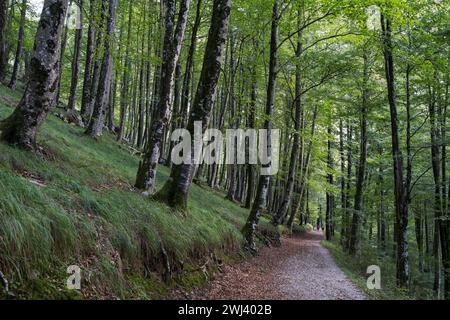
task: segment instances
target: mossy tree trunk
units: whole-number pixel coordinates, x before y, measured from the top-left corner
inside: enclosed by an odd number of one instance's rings
[[[2,122],[0,126],[1,135],[0,139],[9,143],[28,149],[35,149],[37,131],[53,108],[55,99],[59,73],[61,38],[64,25],[64,21],[68,6],[68,0],[45,0],[37,31],[34,48],[28,72],[28,82],[24,94],[20,103],[11,116]]]
[[[231,6],[231,0],[215,0],[213,4],[213,10],[212,17],[201,74],[194,103],[191,112],[187,129],[194,137],[194,126],[195,122],[202,122],[202,132],[204,133],[208,127],[212,111],[217,95],[217,88],[223,63],[224,51],[227,39],[229,18]],[[182,210],[186,210],[189,190],[192,183],[197,166],[194,162],[194,156],[192,153],[191,158],[191,163],[179,165],[172,168],[171,177],[164,187],[155,197],[166,202],[171,206]],[[195,142],[193,141],[193,147]]]
[[[165,21],[165,31],[163,53],[163,63],[161,71],[161,79],[159,91],[159,100],[156,113],[157,116],[153,122],[146,152],[143,160],[139,166],[135,184],[135,187],[150,194],[154,194],[155,188],[157,167],[162,153],[165,134],[167,127],[171,117],[172,109],[171,97],[174,78],[176,67],[180,54],[185,32],[188,14],[189,10],[190,0],[183,0],[180,5],[179,15],[177,25],[175,30],[176,2],[173,0],[168,0],[166,4]]]

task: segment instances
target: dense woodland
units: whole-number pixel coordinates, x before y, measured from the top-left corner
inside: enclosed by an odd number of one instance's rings
[[[44,0],[42,13],[37,0],[0,0],[0,82],[21,94],[21,102],[0,123],[0,141],[30,153],[45,154],[45,147],[40,142],[41,127],[49,117],[57,116],[82,128],[87,137],[99,141],[110,135],[129,152],[142,158],[135,170],[134,193],[161,202],[183,213],[177,220],[189,216],[188,202],[192,185],[202,185],[221,192],[226,199],[247,209],[248,219],[242,229],[244,248],[257,254],[258,223],[263,216],[289,232],[303,226],[323,227],[327,240],[339,244],[345,253],[360,261],[370,252],[392,268],[388,269],[395,279],[395,286],[409,294],[430,298],[450,299],[450,180],[447,142],[450,74],[450,3],[442,0],[166,0]],[[272,128],[281,129],[280,170],[274,177],[261,175],[257,165],[172,165],[170,156],[173,145],[171,131],[185,127],[193,134],[196,121],[203,121],[203,132],[208,128],[266,129],[270,138]],[[170,178],[162,182],[157,174],[161,167],[170,167]],[[0,270],[8,264],[0,259]],[[267,144],[268,155],[275,148]]]

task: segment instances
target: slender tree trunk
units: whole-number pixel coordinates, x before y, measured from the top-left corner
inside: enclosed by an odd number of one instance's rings
[[[409,287],[409,279],[410,275],[409,264],[408,241],[408,213],[409,209],[407,195],[407,191],[405,187],[404,180],[403,159],[400,145],[399,134],[397,110],[397,102],[395,82],[391,23],[391,19],[385,19],[384,15],[381,15],[381,22],[383,34],[385,67],[389,102],[391,118],[392,142],[393,169],[394,173],[396,218],[397,233],[395,241],[397,242],[397,285],[400,287]]]
[[[125,130],[126,117],[129,92],[129,75],[131,67],[130,51],[131,43],[131,30],[132,26],[133,6],[133,0],[129,0],[128,15],[128,25],[126,47],[125,60],[125,64],[123,74],[121,87],[120,104],[120,118],[119,131],[117,137],[117,141],[122,141],[124,136]]]
[[[137,145],[138,149],[142,148],[144,143],[145,123],[145,98],[144,94],[145,88],[145,68],[144,59],[141,59],[140,73],[139,80],[139,104],[138,102],[139,110],[138,132]],[[141,51],[143,55],[145,47],[144,34],[145,32],[142,32],[141,43],[142,41]],[[146,22],[146,18],[143,18],[143,25],[145,26]],[[146,13],[146,9],[144,9],[144,17],[146,17]]]
[[[235,49],[234,36],[231,30],[229,39],[230,47],[230,96],[229,100],[230,106],[230,117],[231,129],[237,129],[236,108],[236,72]],[[229,184],[228,191],[226,198],[231,201],[236,201],[235,197],[237,186],[237,173],[238,167],[236,162],[237,150],[237,138],[234,138],[234,142],[228,141],[234,145],[233,149],[227,149],[234,154],[228,154],[228,158],[233,159],[233,163],[228,165]]]
[[[23,53],[24,33],[26,13],[28,0],[22,0],[21,9],[21,15],[19,28],[17,48],[14,63],[13,70],[10,82],[8,86],[13,90],[17,89],[16,88],[17,81],[19,68]]]
[[[255,128],[256,116],[257,91],[257,81],[256,68],[254,65],[252,68],[252,78],[251,93],[249,110],[248,121],[248,125],[251,129]],[[253,199],[253,193],[255,185],[255,179],[252,165],[248,164],[247,167],[247,189],[246,193],[247,195],[246,199],[245,208],[250,209]],[[249,155],[250,150],[247,148]],[[247,141],[247,145],[250,143]]]
[[[302,151],[298,157],[302,158],[301,163],[301,175],[299,179],[300,189],[298,198],[297,202],[297,206],[292,212],[287,224],[288,228],[291,229],[296,215],[302,205],[303,199],[305,192],[308,188],[308,177],[310,173],[310,168],[314,143],[314,138],[315,138],[317,122],[318,112],[318,108],[317,105],[314,109],[312,118],[310,138],[306,153],[306,156],[302,157]],[[302,124],[302,131],[304,126]]]
[[[266,116],[265,127],[267,131],[267,153],[270,158],[272,155],[272,146],[271,142],[272,138],[272,117],[274,112],[276,89],[277,74],[278,54],[278,35],[279,13],[279,5],[278,0],[274,1],[271,31],[270,52],[269,77],[267,91],[267,96],[265,116]],[[245,239],[245,247],[252,252],[256,252],[255,236],[260,217],[266,207],[266,203],[268,196],[271,177],[267,175],[260,175],[256,197],[249,216],[245,225],[242,231]]]
[[[449,83],[450,81],[448,75],[447,76],[444,103],[441,110],[441,140],[445,142],[442,144],[442,183],[443,205],[443,209],[441,221],[440,232],[442,238],[441,243],[443,250],[442,254],[444,273],[444,295],[446,300],[450,300],[450,226],[449,211],[450,187],[449,185],[448,197],[446,193],[446,179],[447,144],[445,143],[446,139],[447,119],[447,111],[449,100]]]
[[[416,238],[418,249],[418,262],[419,270],[420,272],[424,272],[424,266],[423,245],[423,231],[422,227],[423,223],[423,215],[422,210],[418,210],[415,215],[415,226]]]
[[[196,122],[202,122],[202,133],[204,133],[208,127],[212,109],[215,103],[217,94],[217,88],[223,63],[223,59],[224,49],[226,45],[228,30],[228,26],[231,4],[231,0],[214,0],[212,17],[200,80],[187,128],[193,138],[194,134],[194,126]],[[166,202],[171,206],[183,210],[187,210],[187,203],[188,195],[196,170],[197,165],[192,152],[191,155],[191,162],[172,167],[171,177],[160,192],[156,197]],[[195,141],[192,141],[192,150],[194,150]]]
[[[346,206],[346,198],[345,185],[346,187],[345,178],[345,174],[346,170],[345,163],[345,151],[344,130],[343,121],[341,117],[339,124],[339,144],[340,162],[341,176],[340,180],[341,196],[341,245],[344,245],[346,240],[345,238],[346,232],[345,217],[347,209]]]
[[[350,254],[355,255],[358,249],[360,240],[360,231],[362,218],[362,205],[364,189],[364,183],[366,171],[368,134],[368,121],[367,119],[368,115],[369,93],[368,85],[369,79],[369,60],[368,53],[364,51],[364,60],[363,85],[361,115],[361,131],[360,154],[360,158],[358,168],[355,199],[354,210],[350,234],[349,251]]]
[[[71,15],[71,11],[69,9],[64,31],[61,46],[61,55],[60,59],[59,72],[60,74],[58,78],[57,88],[57,92],[55,102],[55,106],[58,107],[60,103],[61,87],[61,82],[63,73],[63,69],[65,56],[65,52],[67,44],[69,30],[69,26],[68,26],[70,19]],[[73,0],[69,0],[69,8],[73,5]]]
[[[78,85],[79,73],[81,53],[82,40],[83,36],[83,28],[84,6],[84,0],[79,0],[78,4],[80,11],[80,23],[75,33],[75,44],[72,62],[72,73],[71,80],[70,93],[68,103],[68,110],[75,110],[76,108],[77,91]]]
[[[112,74],[113,60],[112,50],[114,41],[113,41],[116,19],[117,0],[110,0],[109,2],[107,22],[107,30],[105,38],[104,55],[100,73],[99,83],[93,113],[88,127],[85,133],[94,138],[97,138],[101,136],[103,132],[105,115],[110,94]]]
[[[180,54],[186,26],[190,0],[183,0],[181,3],[178,20],[175,32],[174,27],[176,11],[176,4],[174,0],[168,0],[166,4],[167,9],[165,20],[166,32],[164,41],[163,58],[163,63],[161,77],[161,85],[159,93],[159,99],[157,111],[158,116],[153,123],[146,152],[144,156],[143,162],[140,163],[137,175],[135,186],[137,189],[142,190],[150,194],[155,193],[156,173],[163,146],[166,129],[172,113],[171,95],[175,71]]]
[[[332,172],[334,170],[333,166],[332,143],[331,136],[332,138],[333,133],[331,121],[330,117],[328,128],[327,159],[327,167],[329,172],[327,176],[327,180],[328,184],[326,195],[326,237],[327,241],[331,241],[333,234],[333,217],[334,197],[331,190],[334,184],[334,180]]]
[[[303,108],[302,101],[301,67],[299,63],[296,64],[295,85],[295,100],[293,105],[295,109],[294,126],[294,139],[292,147],[287,180],[286,191],[283,198],[275,219],[275,224],[280,224],[285,220],[292,202],[293,195],[297,172],[299,155],[301,140],[302,106]],[[302,34],[299,32],[296,52],[295,55],[298,62],[302,54],[303,47],[302,46]],[[298,20],[300,20],[300,12],[299,14]]]
[[[90,115],[91,114],[87,115],[88,106],[87,106],[90,100],[90,93],[91,83],[93,68],[93,63],[95,47],[95,37],[94,18],[93,18],[97,0],[90,0],[90,4],[89,23],[87,43],[85,65],[82,94],[81,109],[80,112],[85,123],[90,119]]]
[[[28,149],[34,150],[36,147],[36,136],[38,130],[54,106],[54,101],[56,97],[55,89],[58,81],[58,73],[59,67],[61,35],[64,27],[64,20],[67,10],[68,4],[68,0],[45,0],[36,35],[34,48],[29,73],[29,79],[22,99],[18,106],[10,117],[3,121],[0,125],[0,140]]]
[[[193,76],[193,68],[194,56],[196,51],[197,43],[197,36],[201,21],[201,16],[202,0],[197,0],[196,16],[194,24],[192,30],[191,38],[191,42],[188,55],[186,62],[185,72],[184,76],[182,94],[181,104],[182,126],[186,127],[188,121],[189,115],[189,108],[190,94],[191,84]]]
[[[4,81],[6,77],[6,74],[8,66],[7,47],[8,47],[6,30],[7,26],[8,14],[9,0],[2,0],[0,3],[0,83]]]
[[[380,247],[382,253],[384,254],[386,250],[386,243],[387,237],[386,233],[387,231],[386,227],[385,208],[385,202],[386,192],[384,188],[384,169],[382,164],[380,165],[379,174],[380,196],[379,218],[380,220],[379,225],[380,223],[380,234],[379,249]],[[383,154],[383,149],[381,148],[380,152],[380,156],[384,155]]]

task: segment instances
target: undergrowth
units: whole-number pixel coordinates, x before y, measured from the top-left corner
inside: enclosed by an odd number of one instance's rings
[[[429,285],[425,286],[423,281],[429,281],[430,273],[419,273],[417,266],[417,261],[410,259],[410,268],[413,275],[414,282],[411,283],[408,291],[400,289],[396,286],[396,265],[394,257],[388,253],[380,253],[376,246],[365,244],[354,258],[342,249],[339,239],[331,241],[323,241],[322,245],[330,251],[339,266],[355,285],[365,292],[370,299],[379,300],[423,300],[435,298],[431,290],[426,289]],[[379,266],[381,273],[381,289],[368,289],[367,283],[368,279],[371,274],[367,274],[368,266]]]
[[[163,280],[169,273],[173,279],[181,279],[190,265],[204,265],[206,257],[234,255],[239,254],[242,240],[240,230],[249,214],[246,210],[224,199],[224,194],[198,186],[193,186],[188,206],[188,215],[183,215],[158,202],[152,201],[135,192],[132,187],[140,158],[130,154],[126,147],[117,143],[112,135],[106,134],[97,142],[84,135],[82,129],[65,123],[53,116],[49,116],[39,134],[38,142],[43,151],[40,156],[0,143],[0,270],[10,282],[11,293],[21,298],[131,298],[152,299],[165,297],[171,288],[178,285],[185,287],[201,285],[200,281],[191,278],[170,283]],[[0,119],[7,117],[20,98],[20,94],[0,85]],[[64,289],[68,275],[65,270],[71,265],[78,265],[82,271],[82,295]],[[158,171],[158,185],[162,186],[169,175],[169,169],[161,167]],[[267,219],[262,219],[261,227],[276,232]]]

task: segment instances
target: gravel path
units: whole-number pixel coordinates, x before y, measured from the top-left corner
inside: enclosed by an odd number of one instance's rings
[[[328,250],[322,247],[320,243],[323,239],[323,234],[316,232],[310,232],[300,237],[284,238],[282,248],[267,248],[261,251],[260,255],[236,266],[226,266],[223,273],[216,278],[207,289],[192,294],[189,298],[198,300],[209,299],[219,300],[223,299],[236,300],[361,300],[368,299],[345,275],[336,264]]]

